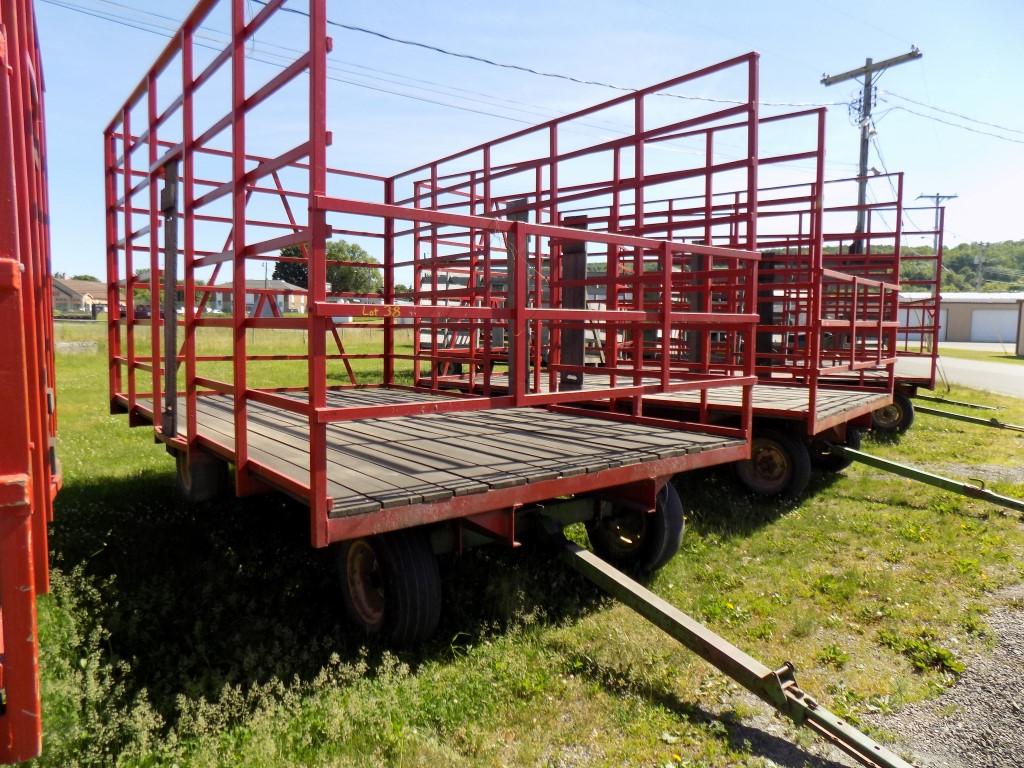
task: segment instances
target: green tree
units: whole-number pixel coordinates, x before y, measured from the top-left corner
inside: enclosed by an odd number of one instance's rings
[[[326,251],[328,260],[351,262],[345,265],[327,263],[327,278],[333,292],[345,292],[365,294],[379,294],[383,292],[383,277],[382,270],[373,266],[359,266],[354,263],[373,265],[380,263],[358,245],[341,240],[327,242]],[[279,262],[274,269],[273,278],[283,280],[304,288],[308,288],[308,265],[303,263]],[[301,257],[301,250],[296,245],[281,250],[281,256],[295,258]]]
[[[280,280],[302,288],[308,288],[308,270],[306,264],[287,262],[278,262],[274,268],[272,279],[276,280]],[[298,249],[287,248],[282,250],[281,256],[289,256],[298,255]]]
[[[79,275],[74,275],[69,279],[91,282],[101,282],[97,277],[87,274],[77,274]]]

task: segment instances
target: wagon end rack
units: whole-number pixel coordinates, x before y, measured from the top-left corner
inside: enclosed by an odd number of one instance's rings
[[[826,709],[797,685],[792,664],[787,662],[775,670],[770,669],[603,560],[593,553],[567,540],[561,556],[566,563],[588,580],[671,636],[723,673],[739,683],[798,725],[806,726],[834,746],[869,768],[911,768],[911,764],[851,726],[847,721]]]
[[[971,498],[989,502],[1024,514],[1024,500],[1002,495],[986,489],[983,484],[974,484],[941,476],[901,463],[885,459],[842,445],[831,444],[828,452],[863,463],[869,466]]]

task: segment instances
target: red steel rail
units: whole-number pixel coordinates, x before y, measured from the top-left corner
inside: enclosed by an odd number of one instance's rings
[[[52,502],[60,484],[54,444],[55,430],[54,368],[42,72],[32,4],[27,0],[0,0],[0,328],[0,391],[8,406],[0,410],[0,567],[0,763],[27,761],[41,753],[41,732],[35,597],[49,590],[47,524],[52,518]]]
[[[757,338],[756,371],[762,382],[807,388],[809,401],[807,430],[812,436],[829,426],[831,418],[819,421],[816,405],[821,380],[842,374],[854,379],[839,386],[876,389],[881,385],[891,389],[896,352],[899,234],[880,225],[882,211],[900,205],[879,193],[883,200],[867,205],[866,257],[837,259],[833,251],[843,250],[846,220],[852,208],[844,200],[846,182],[824,182],[824,141],[825,111],[822,107],[759,119],[760,177],[803,176],[803,182],[761,186],[757,193],[757,247],[761,252],[758,305],[760,316]],[[633,205],[583,207],[566,213],[586,217],[589,226],[603,230],[614,220],[623,231],[682,242],[712,242],[725,245],[736,241],[735,223],[742,212],[747,190],[715,190],[709,183],[703,194],[648,201],[640,222]],[[706,366],[721,358],[714,334],[707,334],[693,346]],[[872,180],[871,187],[898,192],[902,183],[899,175]],[[861,381],[868,372],[871,381]]]
[[[903,230],[904,246],[901,253],[901,262],[905,267],[900,282],[905,293],[901,294],[898,337],[898,357],[928,359],[929,367],[923,375],[897,372],[897,385],[935,389],[942,325],[941,290],[945,219],[945,208],[940,206],[936,208],[916,207],[903,209],[907,218]],[[914,214],[934,217],[932,226],[922,226],[912,218]]]
[[[551,391],[541,386],[539,357],[551,358],[556,372],[575,365],[562,359],[561,337],[582,326],[600,327],[611,337],[657,335],[663,348],[659,363],[638,354],[614,359],[606,371],[613,381],[595,393],[633,402],[629,419],[645,424],[643,394],[730,385],[743,387],[747,413],[739,429],[700,423],[673,426],[742,438],[749,436],[758,255],[746,246],[756,242],[757,114],[757,55],[749,54],[601,104],[389,177],[337,168],[328,162],[333,138],[328,130],[326,1],[311,1],[308,15],[281,13],[283,1],[271,0],[249,17],[243,0],[201,1],[105,130],[110,393],[112,409],[128,411],[134,423],[154,422],[158,437],[179,453],[208,450],[235,463],[236,492],[242,496],[274,486],[308,502],[313,544],[525,503],[524,490],[484,494],[376,515],[372,521],[329,517],[327,427],[344,420],[533,405],[560,409],[594,398],[595,391]],[[747,191],[729,247],[673,242],[614,231],[596,232],[567,227],[560,212],[567,205],[602,194],[638,202],[647,191],[729,172],[743,176]],[[592,308],[537,298],[542,275],[557,275],[563,252],[576,249],[611,272],[629,262],[635,305]],[[294,413],[308,422],[309,480],[299,482],[252,458],[247,423],[252,402]],[[462,329],[473,341],[472,365],[484,388],[477,396],[437,401],[437,364],[449,361],[435,339],[447,329]],[[377,364],[383,386],[421,392],[424,398],[396,405],[330,406],[330,390],[363,382],[356,367]],[[683,163],[676,153],[654,161],[652,146],[688,139],[696,133],[742,135],[742,144],[730,160]],[[669,364],[672,340],[704,329],[719,334],[732,354],[725,365],[679,368]],[[246,59],[246,45],[257,34],[307,38],[309,49],[272,71]],[[661,97],[711,76],[730,80],[738,104],[705,113],[686,100]],[[201,433],[196,414],[200,397],[230,396],[234,427],[230,442]],[[250,278],[250,267],[294,263],[307,267],[307,286],[280,288]],[[578,124],[612,113],[630,116],[626,129],[587,145],[570,133]],[[305,331],[303,351],[262,353],[252,335],[261,330]],[[435,288],[439,276],[454,268],[486,276],[456,302]],[[261,363],[288,360],[305,368],[289,387],[262,385]],[[529,493],[565,494],[593,490],[594,476],[532,485]],[[363,290],[332,290],[327,281],[335,268],[376,275]],[[229,44],[211,52],[196,40],[198,26],[219,24],[229,26]],[[264,113],[283,109],[304,115],[302,128],[289,135],[269,125]],[[336,235],[365,246],[380,261],[368,263],[331,250]],[[344,336],[376,333],[380,351],[348,353]],[[504,394],[488,390],[494,360],[505,366],[514,386]],[[632,483],[646,468],[604,473],[599,482]],[[509,209],[521,186],[537,195],[530,211]],[[300,299],[301,310],[289,317],[277,310],[278,301]],[[408,319],[417,331],[407,353],[399,334]],[[401,295],[397,283],[413,274],[413,289]],[[423,328],[435,341],[428,349],[418,342]],[[598,164],[594,172],[577,165],[585,160]],[[217,331],[231,336],[217,349]],[[226,110],[222,96],[226,85],[232,94]],[[230,317],[215,313],[230,301]],[[218,282],[223,267],[231,281]]]

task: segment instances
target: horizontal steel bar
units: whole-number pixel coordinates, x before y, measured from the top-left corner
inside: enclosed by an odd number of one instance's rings
[[[313,302],[314,314],[319,317],[377,317],[450,318],[488,320],[506,320],[512,317],[511,310],[482,307],[399,304],[392,305],[370,304],[363,304],[348,302]]]
[[[972,498],[990,502],[997,505],[1020,512],[1024,512],[1024,500],[1017,499],[997,494],[982,487],[936,475],[914,467],[877,457],[845,446],[835,444],[829,446],[829,451],[882,470],[891,472],[898,475]]]
[[[919,394],[914,394],[914,399],[965,407],[980,410],[998,411],[999,409],[993,406],[984,405],[960,401],[952,400],[944,398]],[[903,349],[900,354],[903,354]]]
[[[448,226],[459,226],[493,232],[511,232],[515,222],[509,220],[463,214],[441,213],[429,209],[405,207],[322,195],[318,195],[314,200],[314,207],[319,210],[365,216],[389,218]],[[760,252],[657,240],[633,236],[590,231],[558,226],[523,223],[524,230],[527,234],[574,242],[593,242],[658,251],[667,246],[673,252],[718,256],[754,261],[760,260]]]
[[[1024,432],[1024,426],[1009,424],[1002,422],[995,418],[984,418],[966,415],[918,405],[914,408],[918,412],[973,424],[1020,432]]]

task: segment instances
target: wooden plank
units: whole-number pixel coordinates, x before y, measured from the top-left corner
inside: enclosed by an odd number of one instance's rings
[[[309,484],[308,452],[282,450],[284,447],[261,435],[250,435],[249,442],[250,457],[255,460],[300,483]],[[335,501],[335,509],[342,508],[346,514],[363,514],[380,510],[383,505],[379,502],[329,479],[328,492]],[[230,423],[212,417],[204,421],[203,425],[206,430],[216,433],[219,441],[227,443],[233,449],[234,444],[233,429]]]
[[[360,420],[328,425],[328,473],[330,492],[336,503],[331,516],[361,514],[385,507],[434,501],[547,479],[569,476],[741,443],[736,439],[606,420],[536,408],[520,408]],[[308,482],[308,422],[303,416],[258,403],[249,403],[249,441],[253,459],[303,483]],[[201,397],[197,417],[202,432],[209,430],[219,442],[233,445],[233,405],[227,396]],[[331,392],[331,405],[373,404],[447,398],[402,390],[371,388]],[[289,394],[299,400],[304,393]]]
[[[449,486],[434,483],[417,474],[402,472],[372,459],[373,450],[358,452],[342,451],[328,442],[328,476],[331,481],[359,495],[378,501],[384,507],[402,504],[437,501],[456,495],[456,488],[465,487],[467,480],[449,474]],[[261,424],[250,417],[248,431],[250,443],[255,444],[256,436],[271,441],[269,445],[260,440],[265,450],[298,464],[300,455],[305,457],[300,465],[304,465],[307,480],[309,470],[308,465],[309,445],[307,437],[294,435],[291,431]],[[477,490],[486,490],[486,486],[475,484]]]

